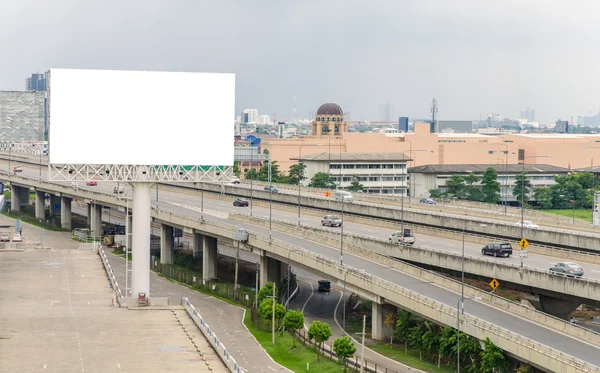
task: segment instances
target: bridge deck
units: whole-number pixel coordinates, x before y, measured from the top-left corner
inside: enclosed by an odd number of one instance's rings
[[[45,242],[53,249],[37,249],[32,246],[22,252],[0,252],[0,355],[0,372],[174,372],[208,372],[210,367],[213,372],[227,372],[224,365],[196,328],[188,327],[190,335],[206,358],[205,363],[182,328],[172,310],[152,310],[134,311],[112,307],[112,290],[107,287],[108,281],[100,260],[96,254],[89,251],[78,250],[75,242],[62,238],[65,234],[46,232]],[[24,238],[39,241],[39,230],[26,224],[23,231]],[[185,324],[187,315],[184,310],[175,311],[178,318]],[[8,219],[0,216],[0,223]]]

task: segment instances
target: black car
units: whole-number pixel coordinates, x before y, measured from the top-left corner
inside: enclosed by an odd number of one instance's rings
[[[233,203],[233,206],[243,207],[247,207],[249,206],[249,202],[245,199],[241,198],[236,198]]]
[[[495,257],[501,256],[504,257],[511,257],[513,250],[511,244],[505,242],[503,243],[492,243],[487,245],[483,247],[481,251],[483,255],[492,255]]]
[[[318,283],[318,291],[321,292],[330,292],[330,281],[326,280],[319,280]]]

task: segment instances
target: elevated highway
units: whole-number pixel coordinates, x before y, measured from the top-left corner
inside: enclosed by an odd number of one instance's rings
[[[330,247],[287,234],[274,231],[272,241],[267,236],[267,229],[241,223],[237,227],[242,226],[253,232],[247,244],[249,250],[259,250],[262,256],[285,262],[289,254],[292,262],[344,284],[366,298],[374,300],[375,335],[381,334],[381,304],[388,303],[408,309],[445,325],[455,326],[457,314],[454,307],[459,297],[455,290],[457,285],[439,285],[430,280],[431,273],[420,270],[418,275],[407,274],[403,264],[378,256],[365,260],[365,255],[376,255],[366,251],[361,255],[349,252],[344,255],[344,267],[337,263],[339,251]],[[490,337],[498,346],[526,361],[550,371],[572,372],[579,371],[595,371],[600,363],[599,347],[593,336],[585,334],[589,332],[552,318],[553,327],[542,320],[548,316],[529,310],[539,317],[534,322],[532,317],[525,318],[501,309],[499,303],[467,301],[465,317],[460,316],[463,330],[478,338]],[[152,214],[155,221],[212,236],[231,239],[236,227],[226,224],[227,220],[211,216],[200,219],[198,211],[175,205],[180,210],[187,211],[187,215],[176,213],[170,204],[164,202],[160,210],[154,209]],[[66,197],[84,198],[106,206],[125,206],[125,201],[117,199],[114,195],[72,188],[51,183],[11,176],[2,176],[13,181],[14,185],[35,186],[48,192]],[[468,288],[468,296],[475,294],[476,290]]]

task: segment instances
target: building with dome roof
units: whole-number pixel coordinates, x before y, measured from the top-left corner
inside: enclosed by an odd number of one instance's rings
[[[318,108],[316,115],[315,121],[312,122],[312,135],[320,137],[323,136],[336,136],[348,132],[348,125],[344,118],[344,114],[342,108],[338,105],[334,103],[325,103]]]

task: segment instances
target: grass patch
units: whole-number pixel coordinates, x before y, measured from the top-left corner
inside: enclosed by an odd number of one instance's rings
[[[292,335],[286,332],[276,335],[276,343],[272,345],[272,336],[270,332],[255,327],[250,320],[250,312],[245,313],[244,323],[260,344],[275,361],[285,367],[295,372],[321,372],[326,373],[339,372],[343,372],[343,366],[323,356],[317,361],[316,352],[311,348],[305,346],[300,342],[296,340],[296,348],[291,349],[292,343]],[[309,362],[309,370],[306,369]]]
[[[367,347],[387,357],[409,366],[426,372],[437,373],[452,373],[456,370],[452,367],[444,367],[438,368],[436,364],[426,361],[419,361],[419,351],[408,348],[408,355],[405,355],[404,346],[394,345],[390,349],[388,344],[376,344],[374,345],[368,345]]]
[[[70,230],[64,229],[58,227],[50,226],[44,223],[39,222],[33,217],[27,215],[5,211],[3,211],[2,214],[13,219],[20,219],[22,222],[30,224],[49,231],[64,232],[70,232]]]
[[[153,271],[154,272],[161,277],[171,282],[185,287],[189,289],[194,290],[201,293],[212,297],[227,303],[234,306],[243,308],[243,306],[238,303],[228,299],[220,296],[209,291],[186,284],[182,282],[180,282],[174,279],[163,275],[163,274]]]
[[[576,220],[583,220],[588,222],[592,222],[592,209],[575,209],[574,213]],[[573,214],[573,210],[569,209],[552,209],[550,210],[541,210],[544,212],[563,216],[567,217],[572,218]]]

